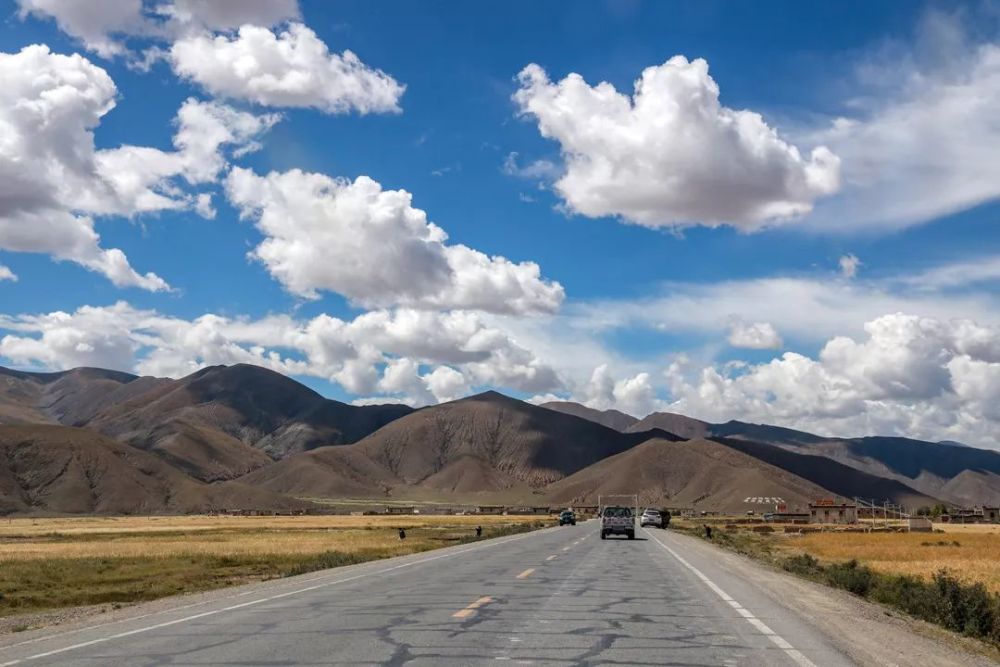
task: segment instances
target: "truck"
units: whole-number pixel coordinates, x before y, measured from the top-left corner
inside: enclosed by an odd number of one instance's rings
[[[608,535],[625,535],[629,540],[634,539],[635,535],[635,523],[632,508],[623,506],[608,506],[603,508],[601,515],[601,539],[606,539]]]

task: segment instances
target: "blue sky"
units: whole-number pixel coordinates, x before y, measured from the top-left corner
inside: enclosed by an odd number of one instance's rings
[[[252,361],[293,375],[327,395],[345,400],[440,401],[490,387],[526,398],[562,397],[639,414],[663,408],[715,420],[742,418],[846,435],[894,433],[998,447],[1000,383],[1000,231],[998,227],[1000,70],[995,4],[866,2],[814,3],[399,3],[337,2],[218,3],[211,12],[199,0],[94,2],[85,12],[44,0],[0,2],[0,66],[22,77],[0,101],[0,125],[21,143],[0,150],[0,174],[28,174],[27,185],[0,189],[1,362],[29,370],[93,364],[174,377],[208,364]],[[190,111],[253,129],[188,158],[175,142],[179,109],[190,102]],[[345,223],[357,210],[336,207],[358,177],[413,196],[380,228],[378,206]],[[80,118],[49,137],[25,109],[33,96]],[[317,75],[279,90],[240,74],[247,62],[272,74]],[[39,91],[63,76],[87,103],[53,102]],[[86,128],[94,132],[86,165],[65,148],[69,135],[88,143]],[[101,236],[84,250],[65,239],[83,228]],[[408,217],[415,209],[448,235],[441,240]],[[293,63],[266,51],[272,45],[303,48]],[[130,268],[107,268],[110,248],[122,250]],[[24,210],[18,196],[25,187],[46,205]],[[193,205],[197,194],[211,195],[213,216]],[[124,179],[145,173],[139,190],[124,193]],[[346,49],[360,60],[353,69],[339,70]],[[341,180],[306,187],[308,173]],[[632,88],[647,69],[643,103]],[[191,175],[214,156],[221,161],[206,174]],[[542,74],[518,77],[533,62]],[[63,169],[81,181],[64,187]],[[56,57],[79,53],[85,64]],[[114,107],[96,109],[93,94]]]

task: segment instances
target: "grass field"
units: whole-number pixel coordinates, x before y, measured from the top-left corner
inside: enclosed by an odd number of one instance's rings
[[[53,519],[11,519],[0,522],[0,616],[101,603],[122,604],[289,575],[392,556],[414,553],[474,540],[476,525],[482,525],[484,538],[525,531],[552,523],[547,518],[534,516],[405,516],[220,517],[197,516],[175,517],[100,517]],[[398,528],[406,529],[407,539],[399,540]]]
[[[947,533],[849,533],[821,532],[792,536],[780,535],[775,538],[776,550],[789,554],[806,553],[823,562],[836,562],[854,559],[881,573],[911,575],[929,581],[936,572],[946,568],[957,578],[967,583],[981,582],[991,591],[1000,593],[1000,532],[989,530],[973,531],[977,526],[966,525],[966,530]]]
[[[1000,648],[1000,533],[995,526],[952,526],[961,529],[948,532],[916,533],[890,532],[849,532],[833,529],[821,532],[784,533],[783,526],[766,527],[757,525],[758,533],[751,526],[715,525],[709,539],[701,522],[679,519],[674,527],[708,539],[730,550],[764,561],[787,571],[901,610],[915,617],[984,641],[993,648],[985,649],[995,656]]]

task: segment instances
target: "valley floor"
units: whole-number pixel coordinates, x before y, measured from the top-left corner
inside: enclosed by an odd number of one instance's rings
[[[475,527],[483,526],[484,538],[528,530],[552,523],[548,517],[522,516],[408,516],[285,516],[281,517],[205,516],[26,518],[8,519],[0,523],[0,627],[22,631],[45,620],[44,612],[62,608],[99,605],[114,607],[136,602],[419,552],[475,540]],[[398,537],[401,527],[407,538]]]
[[[641,530],[635,540],[600,540],[594,521],[342,568],[204,594],[167,599],[114,612],[102,619],[46,630],[29,631],[0,638],[0,664],[6,665],[305,664],[358,663],[436,665],[495,664],[500,661],[540,664],[697,664],[761,666],[923,665],[977,667],[994,664],[989,658],[965,650],[965,641],[924,624],[886,613],[885,608],[784,573],[675,531]]]

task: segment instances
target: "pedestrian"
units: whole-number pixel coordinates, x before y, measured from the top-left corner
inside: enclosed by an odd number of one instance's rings
[[[482,536],[482,529],[481,525],[476,527],[476,537],[479,538]]]
[[[705,536],[707,539],[711,540],[712,538],[712,529],[709,525],[705,524],[704,526]]]
[[[400,540],[404,540],[406,538],[406,534],[404,529],[403,528],[399,528],[398,532],[399,538]]]

